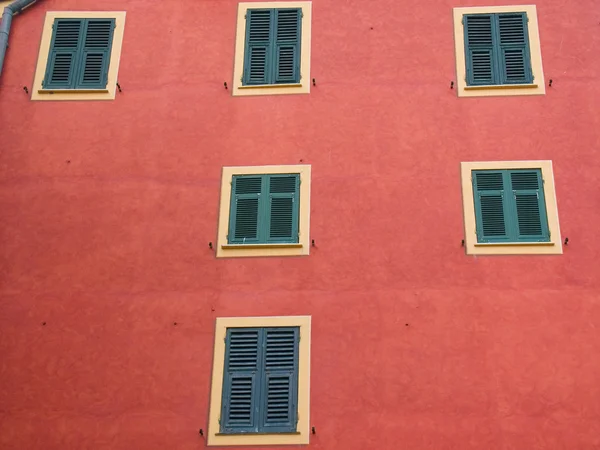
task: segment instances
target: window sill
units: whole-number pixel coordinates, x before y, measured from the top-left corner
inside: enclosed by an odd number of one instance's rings
[[[110,91],[107,89],[39,89],[37,92],[40,94],[71,94],[71,93],[75,94],[88,93],[107,93]]]
[[[300,83],[291,83],[289,84],[279,84],[257,85],[244,85],[238,86],[238,89],[258,89],[279,88],[301,88],[303,85]]]
[[[493,85],[479,85],[465,86],[463,90],[481,90],[504,89],[531,89],[538,88],[538,84],[533,83],[531,84],[515,84]]]
[[[554,242],[499,242],[497,243],[475,243],[474,246],[479,247],[490,247],[511,246],[553,246],[557,244]]]
[[[265,436],[292,435],[301,435],[301,433],[299,432],[257,432],[259,433],[252,432],[249,432],[245,433],[216,433],[215,436],[237,436],[244,437],[258,435]]]
[[[222,244],[221,247],[223,249],[257,249],[280,248],[302,248],[304,244],[298,243],[282,243],[278,244],[274,243],[267,243],[263,244]]]

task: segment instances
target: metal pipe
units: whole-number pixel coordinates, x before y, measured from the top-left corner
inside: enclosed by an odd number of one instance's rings
[[[23,10],[37,1],[38,0],[17,0],[5,7],[2,17],[2,21],[0,24],[0,77],[1,75],[9,38],[10,31],[13,15],[20,13]]]

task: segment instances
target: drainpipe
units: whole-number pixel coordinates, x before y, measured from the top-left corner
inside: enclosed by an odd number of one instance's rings
[[[8,47],[8,41],[12,20],[13,15],[19,13],[24,9],[36,2],[38,0],[17,0],[5,7],[2,17],[2,21],[0,25],[0,77],[1,75],[7,47]]]

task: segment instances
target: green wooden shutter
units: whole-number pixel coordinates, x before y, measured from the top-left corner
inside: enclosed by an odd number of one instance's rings
[[[253,175],[251,176],[234,176],[232,182],[232,188],[230,218],[228,238],[229,243],[259,243],[259,214],[263,200],[261,194],[264,176],[260,175]]]
[[[527,17],[526,13],[512,13],[510,14],[500,14],[496,15],[498,23],[498,33],[499,47],[498,56],[500,59],[499,63],[502,69],[500,84],[519,84],[530,83],[533,81],[531,67],[529,42],[527,22]]]
[[[222,405],[220,427],[221,433],[245,433],[258,431],[259,411],[260,372],[263,365],[262,361],[263,345],[263,335],[262,330],[249,328],[232,328],[227,330],[226,339],[225,365],[222,398]]]
[[[85,20],[80,19],[55,19],[53,26],[53,33],[47,67],[43,83],[44,89],[71,89],[75,87],[76,75],[78,66],[79,56],[82,45],[83,29]]]
[[[265,344],[264,369],[262,379],[261,422],[259,429],[262,432],[291,432],[296,431],[297,418],[298,376],[298,356],[299,328],[294,327],[286,328],[266,328],[264,335]]]
[[[465,42],[467,85],[490,85],[497,84],[497,74],[494,44],[494,17],[490,14],[475,14],[463,16]]]
[[[502,171],[489,171],[474,171],[472,175],[473,179],[476,221],[477,238],[478,242],[495,242],[510,241],[508,230],[511,224],[507,222],[508,217],[507,212],[508,206],[506,200],[506,194],[504,186],[504,179]]]
[[[276,33],[274,51],[275,49],[274,62],[274,83],[298,83],[300,80],[300,49],[301,27],[302,14],[301,9],[275,9]]]
[[[269,194],[268,199],[267,224],[267,242],[276,243],[297,243],[299,238],[298,236],[299,216],[299,174],[288,174],[286,175],[270,175],[268,179],[268,186]]]
[[[272,61],[272,39],[274,15],[274,10],[268,9],[248,9],[246,15],[246,33],[243,84],[246,85],[254,85],[269,84]]]
[[[513,195],[516,221],[515,237],[517,241],[532,242],[544,242],[550,240],[543,187],[543,183],[541,175],[541,170],[516,170],[510,171],[510,179]]]
[[[85,21],[85,31],[83,41],[83,47],[81,57],[76,88],[103,89],[107,85],[113,34],[115,23],[114,19],[90,19]]]

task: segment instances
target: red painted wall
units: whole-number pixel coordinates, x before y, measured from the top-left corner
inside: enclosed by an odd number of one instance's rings
[[[600,449],[600,259],[598,174],[600,170],[600,31],[596,0],[545,0],[537,3],[545,77],[555,81],[545,96],[473,99],[459,99],[449,85],[455,78],[452,7],[507,4],[502,0],[313,1],[312,74],[318,83],[310,95],[233,98],[222,84],[232,80],[236,1],[44,0],[15,18],[0,88],[0,449],[142,450],[204,448],[198,429],[206,431],[215,317],[312,314],[311,425],[317,428],[309,447],[324,450],[406,449],[511,450],[555,449],[584,450]],[[463,227],[459,166],[460,161],[553,159],[562,235],[570,238],[562,256],[467,257],[461,247]],[[317,245],[308,258],[216,259],[207,242],[215,240],[222,165],[296,164],[301,160],[312,165],[311,234]],[[44,15],[47,10],[98,10],[127,10],[126,28],[119,77],[124,92],[111,102],[31,102],[21,87],[32,85]]]

